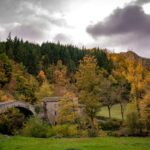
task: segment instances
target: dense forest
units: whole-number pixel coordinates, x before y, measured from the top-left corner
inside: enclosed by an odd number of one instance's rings
[[[81,48],[71,45],[63,45],[59,43],[55,43],[47,42],[40,45],[24,41],[16,37],[12,39],[10,34],[5,42],[0,42],[0,101],[20,100],[34,104],[41,102],[44,97],[53,96],[62,96],[61,105],[58,120],[58,125],[67,125],[65,124],[77,125],[78,129],[83,130],[88,130],[89,134],[94,136],[98,133],[99,127],[99,117],[101,121],[101,116],[97,115],[101,107],[107,107],[109,115],[108,121],[104,122],[100,122],[101,129],[113,130],[117,128],[118,130],[122,127],[128,127],[131,135],[143,134],[146,135],[149,133],[150,129],[149,123],[150,119],[150,115],[149,106],[150,102],[149,98],[150,82],[149,74],[150,76],[150,60],[142,58],[130,51],[131,52],[116,54],[105,49],[95,48],[91,49]],[[119,104],[120,108],[121,120],[117,121],[112,119],[111,110],[113,105]],[[72,102],[71,97],[78,97],[79,104],[84,105],[84,117],[79,116],[74,110],[79,107]],[[0,117],[0,130],[2,130],[6,122],[2,121],[5,118],[4,115]],[[128,107],[128,113],[125,117],[125,107]],[[31,127],[31,123],[37,120],[29,120],[29,124]],[[9,133],[13,134],[14,132],[10,131]],[[63,88],[64,92],[60,92]]]

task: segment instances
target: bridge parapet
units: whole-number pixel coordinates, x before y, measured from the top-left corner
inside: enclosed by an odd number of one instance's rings
[[[33,106],[27,103],[18,101],[11,101],[9,102],[0,102],[0,113],[2,113],[6,112],[9,108],[13,108],[17,107],[24,108],[32,112],[34,116],[36,114],[35,110]]]

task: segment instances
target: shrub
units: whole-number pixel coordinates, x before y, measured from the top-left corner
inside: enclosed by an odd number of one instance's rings
[[[76,125],[70,125],[67,124],[63,125],[59,125],[55,126],[50,129],[49,130],[47,135],[49,136],[47,137],[53,137],[51,136],[60,137],[74,137],[78,136],[78,130]]]
[[[145,128],[148,130],[146,131],[150,133],[150,93],[149,93],[147,94],[146,94],[144,98],[141,102],[140,105],[141,113],[142,121],[144,122]]]
[[[91,137],[97,137],[98,135],[98,131],[95,129],[88,129],[88,136]]]
[[[73,125],[69,126],[69,133],[68,131],[69,135],[70,136],[77,136],[78,134],[78,132],[77,125]]]
[[[40,105],[36,105],[35,107],[35,111],[38,115],[41,111],[41,106]]]
[[[127,115],[127,120],[126,121],[129,132],[129,134],[134,135],[136,135],[140,133],[142,131],[140,131],[143,125],[142,124],[138,116],[138,113],[136,112],[132,112]]]
[[[111,132],[111,136],[122,137],[120,136],[125,136],[125,137],[129,136],[129,134],[128,129],[123,127],[124,128],[122,128],[119,130]],[[110,133],[109,134],[110,136]]]
[[[120,127],[122,123],[121,121],[114,119],[110,119],[112,120],[108,120],[100,123],[100,126],[102,130],[112,130],[110,131],[118,130]]]
[[[79,132],[79,136],[82,137],[88,137],[88,130],[80,130]]]
[[[64,137],[68,137],[69,135],[68,131],[69,129],[68,125],[59,125],[54,127],[53,128],[53,129],[55,133],[56,136]]]
[[[24,124],[24,128],[23,129],[22,134],[26,136],[37,137],[42,138],[47,137],[47,133],[49,130],[50,126],[48,124],[37,118],[29,118],[27,122]]]
[[[18,111],[20,110],[13,108],[15,109],[10,109],[5,113],[0,115],[0,133],[12,135],[14,135],[18,133],[20,132],[18,131],[22,128],[23,124],[24,120],[25,122],[25,118],[23,114]]]
[[[102,137],[106,137],[108,135],[106,131],[102,130],[99,130],[98,133],[99,136]]]
[[[46,137],[55,137],[56,135],[55,131],[54,131],[53,127],[49,127],[47,133]]]

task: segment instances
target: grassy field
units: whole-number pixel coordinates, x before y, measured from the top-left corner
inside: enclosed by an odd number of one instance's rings
[[[150,150],[150,138],[124,138],[105,137],[97,138],[80,138],[76,139],[72,138],[68,139],[41,139],[37,138],[17,137],[0,137],[0,150]]]
[[[119,104],[115,104],[117,105],[113,105],[111,111],[112,118],[121,119],[120,106]],[[98,115],[106,117],[109,117],[108,111],[107,107],[102,107],[100,113],[99,111]],[[125,112],[125,117],[126,115],[126,110]]]

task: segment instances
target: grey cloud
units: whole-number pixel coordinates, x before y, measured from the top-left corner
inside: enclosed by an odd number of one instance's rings
[[[67,2],[68,4],[71,0],[34,0],[35,3],[38,1],[39,5],[40,5],[45,8],[46,8],[51,11],[62,11],[66,9],[67,7]]]
[[[133,3],[137,5],[142,5],[146,4],[150,2],[150,0],[137,0]]]
[[[29,24],[25,25],[25,24],[23,25],[19,25],[11,29],[11,33],[14,35],[16,35],[20,37],[20,38],[24,38],[25,40],[29,40],[33,41],[33,39],[37,41],[43,40],[41,39],[44,38],[44,32],[39,28],[41,27],[35,27],[35,26],[31,24],[27,25]]]
[[[12,0],[14,1],[10,0],[1,0],[0,3],[0,15],[1,13],[0,22],[1,24],[6,23],[12,22],[13,20],[17,20],[18,16],[17,15],[17,9],[21,2],[21,0],[20,1],[18,0]]]
[[[0,22],[1,24],[5,24],[14,22],[18,22],[20,23],[25,21],[23,20],[27,20],[29,21],[33,18],[45,19],[46,20],[50,22],[51,24],[56,25],[63,26],[67,25],[66,21],[62,18],[55,18],[54,19],[53,14],[56,10],[56,6],[55,6],[57,3],[57,8],[61,7],[62,5],[62,1],[60,0],[39,0],[31,0],[33,1],[27,0],[1,0],[0,3],[0,15],[1,13]],[[43,14],[37,13],[38,9],[42,9],[42,11],[46,11],[47,13],[48,14]]]
[[[53,39],[55,42],[59,42],[58,41],[62,43],[71,43],[72,41],[70,37],[62,33],[58,33]]]
[[[150,57],[150,51],[149,49],[150,45],[149,41],[150,37],[150,15],[145,13],[142,7],[142,6],[133,4],[135,5],[128,5],[123,8],[118,8],[109,16],[103,21],[97,23],[92,25],[89,25],[86,30],[95,40],[98,44],[99,41],[103,46],[110,47],[118,47],[126,49],[132,49],[142,56]]]
[[[41,20],[45,20],[52,24],[53,25],[60,26],[64,26],[68,27],[67,21],[65,19],[61,18],[54,18],[52,15],[51,17],[46,15],[38,15],[37,18],[39,18]]]
[[[113,14],[106,18],[103,22],[99,22],[93,25],[89,25],[87,28],[87,32],[93,36],[93,37],[106,36],[114,35],[131,33],[136,34],[145,35],[150,34],[150,15],[145,14],[141,6],[133,5],[129,6],[124,7],[126,8],[118,8],[115,10],[114,10]]]
[[[2,32],[1,30],[0,33],[1,33],[0,38],[7,37],[3,35],[5,34],[7,35],[9,34],[5,32],[12,32],[13,34],[29,40],[38,40],[42,38],[43,38],[44,34],[47,34],[46,31],[50,31],[53,26],[66,27],[68,26],[66,20],[62,17],[55,17],[53,14],[56,12],[62,11],[66,7],[63,7],[69,0],[64,1],[60,0],[10,0],[0,0],[0,12],[1,16],[0,19],[0,23],[1,27],[5,30]],[[18,25],[13,25],[16,24]]]

